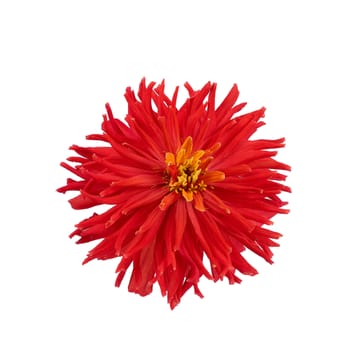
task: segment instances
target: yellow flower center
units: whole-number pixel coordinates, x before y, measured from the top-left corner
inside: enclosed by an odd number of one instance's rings
[[[192,137],[188,136],[181,146],[176,155],[168,151],[165,156],[165,161],[167,166],[168,184],[171,193],[174,191],[182,195],[188,202],[192,201],[195,193],[206,190],[207,186],[206,180],[211,180],[211,182],[220,181],[224,180],[224,173],[217,171],[208,171],[207,167],[213,157],[209,156],[216,151],[221,145],[217,144],[209,150],[198,150],[192,153],[193,144]]]

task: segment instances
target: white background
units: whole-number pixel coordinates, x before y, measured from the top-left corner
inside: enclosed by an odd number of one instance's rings
[[[0,308],[0,349],[9,349],[257,349],[347,349],[346,328],[346,161],[346,13],[344,1],[129,1],[6,1],[0,0],[0,141],[1,145]],[[77,246],[68,237],[74,225],[90,213],[72,211],[67,202],[68,197],[55,192],[69,174],[58,166],[70,154],[67,149],[73,142],[85,146],[84,135],[99,132],[105,102],[110,102],[116,115],[122,119],[127,109],[123,94],[128,85],[136,88],[142,76],[159,83],[165,77],[169,91],[188,80],[197,89],[209,80],[218,82],[217,98],[222,99],[234,82],[238,83],[241,94],[240,101],[248,101],[247,110],[267,106],[266,125],[258,134],[270,138],[286,136],[287,148],[279,153],[278,159],[292,165],[293,170],[287,180],[294,193],[288,196],[291,212],[288,216],[276,217],[274,229],[282,232],[281,247],[275,250],[275,264],[271,266],[256,258],[250,258],[261,273],[255,277],[244,277],[241,285],[229,286],[226,281],[218,283],[202,280],[201,288],[206,298],[200,300],[191,290],[173,312],[157,291],[145,298],[128,293],[126,283],[119,290],[113,287],[116,261],[94,262],[82,267],[81,262],[91,246]]]

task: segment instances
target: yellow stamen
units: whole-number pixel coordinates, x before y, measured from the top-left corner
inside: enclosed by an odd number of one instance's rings
[[[223,181],[225,176],[223,172],[217,171],[208,171],[208,166],[213,159],[210,155],[219,148],[220,144],[215,145],[206,151],[204,150],[198,150],[193,153],[193,141],[191,136],[188,136],[178,150],[175,156],[172,152],[167,152],[165,156],[165,160],[167,167],[166,174],[170,191],[181,195],[188,202],[193,201],[194,195],[206,189],[209,182]],[[199,207],[199,210],[203,211],[204,209],[202,198],[200,194],[199,194],[194,203]]]

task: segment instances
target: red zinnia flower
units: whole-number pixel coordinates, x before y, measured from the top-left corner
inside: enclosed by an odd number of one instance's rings
[[[164,92],[164,84],[146,83],[144,79],[139,86],[138,99],[131,89],[127,88],[125,95],[128,105],[127,124],[114,118],[110,106],[106,104],[107,115],[103,116],[103,134],[89,135],[88,140],[104,141],[106,146],[90,147],[71,146],[78,156],[70,157],[69,161],[78,163],[73,167],[65,163],[60,164],[79,177],[79,180],[68,179],[66,186],[59,188],[58,192],[79,191],[78,195],[69,201],[73,209],[83,209],[107,203],[111,207],[102,214],[96,214],[76,225],[77,229],[70,235],[79,237],[78,244],[102,239],[89,253],[84,263],[94,259],[107,259],[121,257],[117,270],[116,286],[120,285],[128,268],[132,263],[132,270],[128,290],[144,296],[151,293],[153,284],[158,282],[163,296],[167,295],[168,302],[173,309],[187,290],[193,287],[197,295],[202,296],[198,284],[201,275],[215,281],[226,278],[232,283],[241,281],[236,272],[252,276],[258,272],[240,255],[247,248],[271,263],[272,252],[269,247],[278,246],[273,240],[279,238],[281,234],[262,227],[271,224],[270,220],[275,214],[288,212],[279,196],[282,191],[290,192],[290,188],[279,183],[287,178],[277,170],[290,170],[290,167],[273,159],[277,152],[273,150],[284,146],[284,138],[273,140],[250,140],[251,135],[263,124],[264,108],[234,117],[246,104],[235,104],[239,94],[235,84],[221,104],[215,109],[216,84],[207,83],[201,90],[194,90],[188,83],[184,84],[190,96],[180,108],[176,107],[178,87],[171,100]],[[208,258],[211,267],[205,267],[204,256]]]

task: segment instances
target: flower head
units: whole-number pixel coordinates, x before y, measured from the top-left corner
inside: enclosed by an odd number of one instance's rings
[[[110,106],[106,104],[107,114],[103,115],[102,134],[87,135],[88,140],[104,141],[104,146],[84,147],[74,145],[70,148],[78,154],[67,159],[75,166],[64,163],[60,164],[77,176],[78,180],[68,179],[66,186],[59,188],[58,192],[78,191],[78,195],[68,201],[74,209],[83,209],[105,204],[111,206],[105,212],[93,215],[77,224],[76,229],[70,236],[79,236],[78,243],[102,240],[89,253],[84,263],[94,259],[110,259],[121,256],[117,269],[116,286],[120,286],[127,270],[132,269],[128,289],[143,296],[151,293],[154,284],[158,283],[163,296],[167,296],[171,309],[176,306],[186,291],[192,287],[197,295],[202,296],[197,284],[202,276],[215,281],[227,278],[230,283],[241,282],[237,274],[253,275],[258,272],[241,255],[246,248],[272,264],[271,247],[279,245],[274,240],[282,235],[263,226],[272,224],[271,219],[275,214],[288,212],[279,196],[282,191],[290,192],[290,188],[281,183],[287,177],[279,170],[290,170],[289,166],[275,160],[276,149],[284,146],[284,138],[273,140],[254,140],[250,138],[259,127],[263,125],[264,108],[248,113],[235,116],[246,104],[236,104],[239,93],[235,84],[221,104],[215,109],[216,84],[208,83],[199,90],[194,90],[188,83],[184,84],[190,95],[180,108],[176,106],[178,87],[170,99],[164,92],[164,84],[146,83],[142,80],[139,87],[138,96],[128,87],[125,94],[128,105],[128,113],[124,123],[113,116]],[[206,266],[206,256],[210,266]]]

